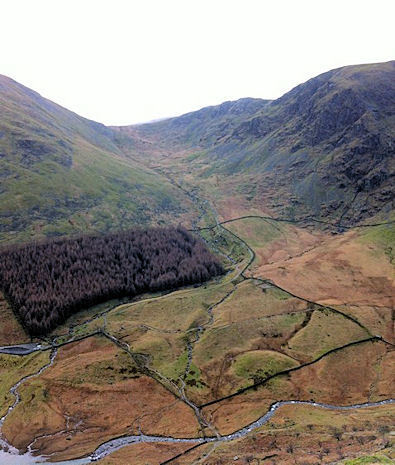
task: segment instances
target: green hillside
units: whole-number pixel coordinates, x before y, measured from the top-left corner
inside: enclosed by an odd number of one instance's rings
[[[147,168],[162,157],[169,157],[168,167],[181,179],[186,175],[219,198],[240,195],[257,208],[263,208],[278,216],[297,220],[312,217],[349,226],[373,217],[386,221],[393,207],[394,189],[393,177],[394,169],[395,62],[368,65],[350,66],[327,72],[300,85],[275,101],[247,98],[225,103],[154,123],[128,127],[110,128],[81,117],[45,99],[35,92],[4,76],[0,76],[0,177],[0,241],[4,242],[90,231],[105,231],[137,225],[174,223],[193,215],[195,210],[185,193],[171,185],[169,179]]]
[[[166,222],[168,217],[177,218],[185,207],[185,199],[164,179],[124,156],[113,140],[113,131],[101,124],[85,119],[45,99],[38,94],[4,76],[0,76],[0,174],[1,178],[0,197],[0,241],[20,241],[35,237],[77,233],[83,231],[103,231],[122,228],[138,224],[156,224]]]

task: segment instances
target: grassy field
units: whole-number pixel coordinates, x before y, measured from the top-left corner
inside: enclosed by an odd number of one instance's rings
[[[393,363],[393,353],[387,345],[381,342],[366,342],[359,345],[349,347],[337,352],[333,353],[313,364],[302,368],[286,375],[281,375],[272,379],[256,389],[252,389],[244,393],[204,408],[204,411],[224,435],[237,429],[238,423],[249,424],[265,413],[270,405],[279,399],[310,400],[338,405],[344,405],[361,402],[380,400],[391,395],[391,373],[388,369],[388,364]]]
[[[54,454],[53,459],[59,460],[71,456],[76,457],[89,453],[103,441],[125,433],[138,434],[139,427],[146,433],[179,436],[194,436],[199,434],[199,427],[192,410],[165,389],[158,383],[140,372],[127,355],[104,337],[94,337],[62,348],[53,366],[40,377],[27,381],[20,389],[22,400],[5,423],[3,432],[10,441],[22,450],[36,437],[51,433],[56,435],[36,442],[43,454]],[[59,431],[65,431],[61,434],[54,434]]]
[[[0,354],[0,418],[5,414],[8,407],[14,402],[15,398],[9,391],[12,386],[24,377],[37,372],[42,367],[49,362],[49,352],[37,352],[23,357],[11,355]]]
[[[394,252],[395,242],[395,224],[388,224],[365,229],[360,232],[360,237],[359,239],[364,246],[369,248],[372,254],[376,253],[372,246],[378,247],[382,253],[383,251],[392,265],[394,262],[394,258],[395,250]],[[394,215],[389,218],[394,219]]]
[[[391,439],[388,427],[395,412],[394,406],[348,412],[337,412],[299,405],[297,406],[282,406],[265,426],[251,433],[245,438],[219,444],[214,449],[212,445],[200,447],[194,451],[174,461],[174,465],[188,465],[195,462],[203,465],[218,464],[224,465],[231,463],[240,464],[290,465],[299,464],[320,465],[324,464],[361,465],[393,464],[394,457],[390,447]],[[147,461],[147,464],[155,463]]]
[[[4,346],[18,343],[29,342],[30,339],[17,319],[15,315],[7,301],[5,300],[4,296],[0,291],[0,346]]]
[[[343,345],[351,341],[356,341],[364,339],[370,336],[368,332],[352,321],[347,319],[342,315],[334,313],[326,309],[314,311],[308,324],[287,341],[286,348],[288,353],[295,357],[304,361],[309,361],[317,358],[330,350]]]
[[[371,455],[354,459],[347,460],[343,462],[344,464],[345,465],[368,465],[389,464],[394,464],[393,460],[386,456],[379,454]]]
[[[265,350],[259,350],[255,351],[250,351],[236,356],[232,365],[231,368],[235,375],[244,380],[258,381],[264,379],[281,371],[297,366],[299,365],[295,360],[285,355],[275,351]]]

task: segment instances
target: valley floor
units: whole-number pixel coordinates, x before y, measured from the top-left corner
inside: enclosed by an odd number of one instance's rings
[[[223,259],[228,271],[227,275],[200,286],[161,294],[144,296],[131,302],[112,301],[76,314],[41,343],[37,350],[24,356],[0,353],[0,426],[3,440],[23,452],[30,451],[56,462],[92,456],[102,465],[144,464],[330,464],[394,463],[395,455],[390,450],[395,410],[393,384],[394,363],[393,300],[394,290],[392,256],[387,243],[392,225],[355,229],[337,236],[309,225],[275,220],[256,208],[248,216],[236,199],[233,208],[221,198],[216,202],[199,186],[191,188],[174,166],[164,164],[158,169],[186,193],[201,215],[191,219],[191,229],[200,234]],[[0,346],[29,342],[3,299],[1,317],[8,324],[0,326]],[[117,449],[112,439],[125,436],[124,447]],[[279,401],[299,401],[280,405],[267,417],[267,413]]]

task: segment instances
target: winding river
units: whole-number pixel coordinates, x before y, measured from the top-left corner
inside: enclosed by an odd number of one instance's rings
[[[157,436],[142,435],[123,436],[108,441],[99,446],[90,456],[78,459],[59,462],[53,462],[47,461],[45,457],[34,457],[30,451],[24,454],[20,454],[18,450],[7,442],[5,438],[1,436],[1,428],[7,417],[19,403],[21,399],[18,390],[22,383],[29,379],[39,375],[45,370],[53,364],[57,354],[56,349],[51,352],[50,361],[37,372],[18,381],[15,385],[11,387],[10,392],[15,396],[15,400],[12,406],[10,406],[7,412],[0,420],[0,449],[0,463],[6,465],[34,465],[44,464],[48,465],[52,464],[61,465],[82,465],[95,462],[114,452],[126,446],[138,443],[181,443],[200,444],[230,441],[241,438],[261,427],[270,420],[279,408],[285,405],[307,405],[313,407],[339,411],[343,411],[373,407],[377,407],[395,403],[395,399],[389,399],[376,402],[370,402],[345,406],[339,406],[308,401],[296,401],[292,400],[275,402],[271,407],[264,415],[254,422],[243,428],[231,434],[216,437],[202,438],[178,438]]]
[[[0,420],[0,464],[5,465],[81,465],[95,462],[124,447],[137,443],[188,443],[192,445],[230,441],[244,437],[266,424],[276,413],[279,408],[286,405],[301,405],[337,411],[346,411],[395,404],[395,399],[392,398],[376,402],[369,402],[344,406],[334,405],[309,401],[288,400],[274,403],[266,413],[254,422],[229,435],[201,438],[179,438],[144,435],[145,434],[118,437],[101,444],[92,454],[87,457],[59,462],[51,462],[49,457],[40,456],[36,457],[32,455],[33,448],[29,447],[28,453],[22,454],[3,437],[1,431],[4,422],[8,416],[21,401],[18,389],[25,381],[39,375],[53,364],[57,353],[56,349],[52,349],[49,363],[44,366],[37,372],[21,379],[8,391],[15,396],[15,401],[8,409],[6,413]],[[39,344],[23,344],[12,346],[0,347],[0,353],[15,355],[25,355],[40,350],[49,350],[50,346],[43,347]],[[250,255],[250,260],[238,274],[242,275],[254,259],[256,253],[243,241],[247,247]],[[214,211],[216,226],[220,226],[216,212]],[[197,337],[198,338],[203,328],[199,326]],[[240,240],[233,232],[225,230]],[[235,262],[231,257],[226,256],[230,261]],[[213,315],[209,312],[210,320]]]

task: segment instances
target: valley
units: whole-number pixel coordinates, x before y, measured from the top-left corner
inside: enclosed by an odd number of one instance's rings
[[[40,377],[44,381],[29,387],[29,391],[23,386],[21,396],[39,398],[42,389],[49,390],[48,397],[58,399],[47,411],[45,399],[19,407],[3,429],[13,444],[22,450],[34,441],[44,455],[49,454],[57,461],[68,459],[71,445],[77,455],[89,455],[101,444],[94,436],[103,439],[103,424],[96,434],[82,431],[74,430],[58,415],[51,413],[68,408],[62,415],[72,418],[77,415],[71,408],[69,396],[81,395],[77,386],[96,384],[105,374],[106,383],[119,383],[130,392],[141,392],[141,388],[129,384],[134,378],[141,379],[141,371],[171,392],[169,400],[161,398],[167,405],[157,405],[152,385],[149,403],[156,406],[151,414],[145,406],[143,418],[133,408],[134,426],[120,423],[120,417],[133,424],[130,415],[123,413],[120,395],[117,388],[110,388],[115,401],[108,400],[105,404],[117,403],[122,412],[115,415],[114,431],[108,430],[109,437],[126,432],[156,437],[141,440],[157,444],[160,437],[183,437],[190,432],[188,442],[200,437],[195,445],[205,445],[215,433],[229,441],[240,440],[244,434],[233,433],[242,426],[259,421],[249,432],[262,428],[271,417],[264,413],[283,398],[285,388],[290,399],[308,403],[301,392],[292,393],[283,381],[284,374],[301,373],[294,382],[297,387],[321,373],[328,377],[328,381],[318,378],[317,386],[305,387],[306,391],[315,392],[311,405],[323,401],[334,408],[344,403],[344,393],[338,397],[334,388],[338,378],[339,388],[344,384],[344,368],[351,369],[357,355],[368,361],[359,377],[347,380],[348,390],[355,384],[355,394],[348,394],[345,404],[366,403],[372,408],[392,401],[382,397],[391,386],[390,379],[379,379],[375,373],[368,374],[371,366],[391,363],[392,342],[381,340],[356,319],[346,313],[295,297],[270,282],[249,276],[257,253],[245,242],[241,242],[221,224],[213,229],[224,230],[223,245],[218,238],[212,241],[220,252],[231,259],[230,251],[236,251],[237,268],[229,259],[231,266],[227,276],[201,290],[188,289],[170,294],[88,311],[71,318],[47,344],[48,349],[59,345],[60,354],[70,346],[79,359],[86,353],[88,367],[98,364],[90,376],[87,372],[82,380],[73,379],[72,373],[81,373],[81,367],[68,364],[58,367],[60,378],[46,378],[45,371]],[[108,345],[114,344],[131,358],[129,363],[124,359],[118,369],[112,361],[116,355]],[[100,404],[97,420],[87,409],[86,419],[98,426],[98,417],[106,418],[106,431],[110,426],[109,416]],[[367,376],[373,393],[368,396],[361,395],[361,380]],[[30,424],[29,437],[17,439],[11,431],[26,431],[22,418]],[[161,427],[156,415],[166,411],[166,423]],[[59,391],[65,375],[70,387]],[[87,404],[99,405],[91,397],[83,395]],[[133,435],[123,443],[140,441],[141,437]],[[31,429],[30,416],[36,417],[36,427]],[[69,437],[68,448],[62,453],[62,444]],[[211,230],[202,230],[209,236],[220,237]],[[329,386],[330,392],[319,391],[318,386]],[[261,391],[266,384],[271,384],[266,394]],[[85,416],[78,401],[78,415]],[[172,430],[172,425],[182,426],[179,432]],[[102,447],[99,451],[111,452],[111,448]],[[130,453],[134,456],[133,446],[129,444]],[[121,449],[110,454],[124,454]],[[245,304],[250,310],[246,319]],[[331,362],[332,352],[337,356]],[[319,328],[329,335],[320,334]],[[375,325],[383,324],[379,318]],[[257,411],[257,394],[260,407]],[[104,337],[108,342],[98,342]],[[215,420],[210,420],[215,410]],[[139,402],[145,402],[139,395]],[[255,419],[260,415],[264,420]]]
[[[281,185],[268,187],[254,172],[213,170],[207,158],[210,149],[198,147],[202,142],[188,133],[188,143],[165,121],[150,125],[115,129],[114,141],[123,164],[136,166],[170,189],[174,199],[182,199],[183,206],[172,220],[172,225],[179,221],[194,234],[199,235],[222,262],[226,273],[203,284],[104,302],[75,313],[46,336],[30,340],[5,299],[0,301],[0,409],[1,445],[20,450],[26,463],[44,463],[84,464],[94,460],[103,465],[136,464],[325,464],[393,463],[391,427],[394,416],[394,274],[393,270],[394,218],[388,203],[382,209],[377,202],[370,216],[355,217],[342,207],[314,214],[309,206],[300,210]],[[217,125],[231,125],[234,132],[243,122],[228,118],[225,107],[204,136],[209,142],[216,137]],[[257,100],[242,102],[251,117],[270,103]],[[31,354],[15,355],[15,344],[38,343]],[[4,233],[6,243],[27,238],[25,230],[15,236]],[[166,209],[166,220],[174,213]],[[58,230],[68,235],[69,227]],[[193,131],[202,130],[199,122]],[[362,461],[372,456],[377,461]],[[280,192],[284,200],[278,205]]]

